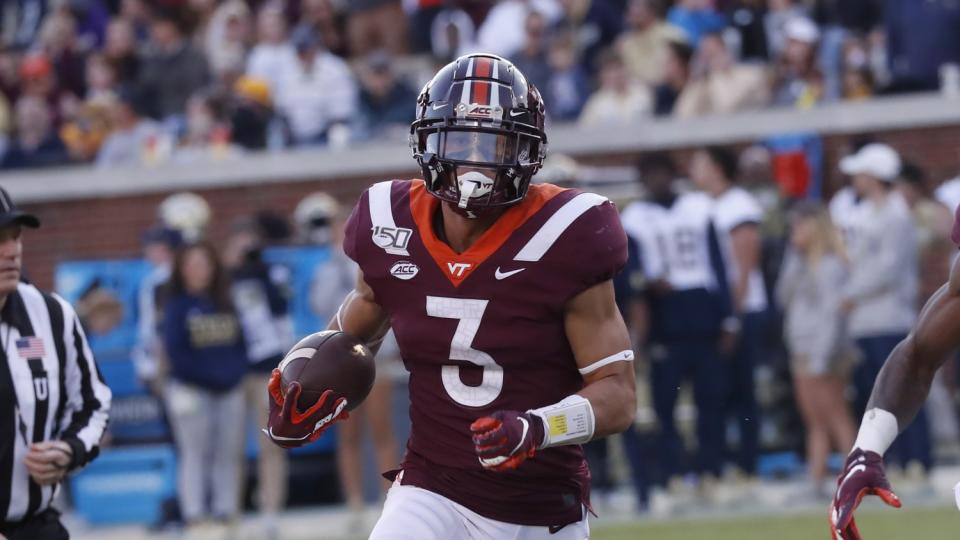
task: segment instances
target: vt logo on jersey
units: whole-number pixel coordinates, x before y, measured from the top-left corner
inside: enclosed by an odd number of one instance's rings
[[[471,268],[472,264],[468,263],[460,263],[448,262],[447,266],[451,276],[458,278],[464,277],[464,273],[466,272]]]
[[[408,255],[407,248],[409,240],[412,235],[412,229],[399,227],[378,226],[374,226],[372,230],[372,239],[375,245],[385,250],[387,253],[401,255]]]
[[[402,280],[410,280],[418,274],[420,268],[415,264],[408,261],[399,261],[392,266],[390,270],[390,274],[395,277]]]

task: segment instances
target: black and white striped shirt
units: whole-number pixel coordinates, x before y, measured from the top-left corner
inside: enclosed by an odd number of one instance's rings
[[[107,424],[111,393],[98,370],[77,316],[72,307],[59,296],[43,293],[32,285],[22,283],[7,298],[0,312],[0,439],[0,524],[22,521],[48,508],[56,494],[56,486],[40,487],[28,474],[24,461],[30,443],[58,439],[67,442],[73,450],[71,469],[83,466],[98,455],[99,443]]]

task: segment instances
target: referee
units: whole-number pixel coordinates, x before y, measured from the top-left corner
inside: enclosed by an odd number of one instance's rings
[[[98,445],[107,423],[111,394],[96,366],[77,316],[72,307],[58,296],[41,292],[32,285],[21,282],[22,234],[24,227],[37,228],[40,224],[36,217],[17,209],[6,191],[0,187],[0,540],[68,540],[69,534],[59,521],[59,514],[51,505],[59,483],[68,472],[83,466],[98,455]]]

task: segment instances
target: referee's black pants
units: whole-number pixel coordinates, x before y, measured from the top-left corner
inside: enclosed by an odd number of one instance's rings
[[[15,523],[0,522],[0,533],[8,540],[69,540],[69,533],[59,521],[60,513],[51,508],[24,521]]]

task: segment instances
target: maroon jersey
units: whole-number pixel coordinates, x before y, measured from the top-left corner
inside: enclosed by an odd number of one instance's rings
[[[545,185],[533,185],[523,201],[509,208],[469,249],[459,255],[437,237],[432,223],[441,203],[427,192],[422,180],[379,182],[363,194],[347,223],[343,249],[359,266],[378,303],[388,312],[404,363],[409,371],[411,434],[403,462],[401,483],[433,491],[491,519],[524,525],[555,526],[580,521],[589,489],[589,474],[580,446],[547,448],[512,472],[492,472],[482,468],[475,453],[469,426],[474,420],[499,410],[526,410],[552,404],[581,389],[583,382],[564,331],[564,311],[567,301],[587,288],[612,278],[626,262],[626,240],[615,206],[602,196]]]

